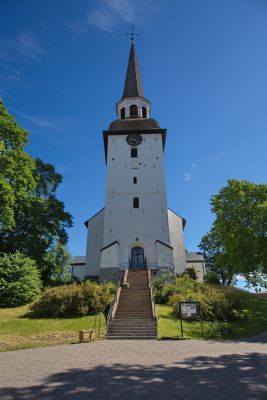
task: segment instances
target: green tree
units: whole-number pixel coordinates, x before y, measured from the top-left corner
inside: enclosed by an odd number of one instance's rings
[[[51,284],[58,284],[71,281],[71,262],[72,258],[70,253],[63,244],[59,242],[50,249],[47,255],[46,260],[49,265],[50,263],[50,270],[53,271],[51,275]]]
[[[56,198],[56,191],[62,180],[61,175],[56,172],[53,165],[44,163],[41,159],[35,160],[25,153],[24,147],[27,142],[27,132],[19,128],[2,104],[2,117],[0,121],[0,130],[1,140],[4,144],[4,148],[8,148],[8,142],[10,150],[5,152],[13,154],[12,147],[20,146],[16,153],[16,157],[10,157],[9,164],[5,161],[5,153],[2,161],[9,166],[0,177],[4,185],[0,185],[0,198],[4,197],[6,207],[2,207],[0,219],[0,246],[1,252],[10,253],[15,253],[17,250],[35,260],[44,284],[48,285],[54,272],[53,265],[48,260],[48,255],[51,249],[55,248],[57,244],[65,245],[68,238],[66,228],[72,227],[72,216],[64,209],[64,203]],[[6,186],[10,187],[11,195],[7,196],[5,190]],[[21,133],[23,140],[16,139]]]
[[[38,270],[37,270],[35,262],[31,259],[18,252],[11,254],[2,254],[0,258],[0,306],[5,307],[11,307],[23,305],[32,301],[41,291],[41,282]]]
[[[12,230],[15,226],[15,205],[18,200],[22,202],[28,197],[29,193],[35,188],[36,184],[33,173],[34,172],[35,164],[34,160],[26,153],[24,149],[28,142],[28,133],[24,129],[20,128],[11,115],[7,111],[2,101],[0,99],[0,199],[0,229]]]
[[[227,186],[221,189],[218,194],[212,196],[211,201],[212,210],[216,216],[210,232],[202,238],[200,246],[206,257],[208,270],[215,271],[222,276],[226,274],[226,280],[221,279],[223,283],[231,283],[234,278],[237,274],[241,274],[249,281],[255,284],[259,277],[267,274],[267,184],[257,184],[246,181],[233,180],[229,180]]]

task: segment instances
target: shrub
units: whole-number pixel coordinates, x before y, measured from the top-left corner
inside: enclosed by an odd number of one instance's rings
[[[30,307],[34,314],[38,316],[51,317],[60,317],[83,316],[103,311],[106,306],[111,302],[114,289],[114,285],[109,283],[100,285],[94,282],[87,281],[81,284],[74,283],[70,285],[50,288],[45,290],[39,299],[34,302]]]
[[[38,270],[37,270],[35,262],[30,258],[18,252],[11,254],[3,254],[0,258],[0,306],[5,307],[13,307],[26,304],[32,301],[41,291],[41,282]]]
[[[193,280],[197,280],[197,275],[195,269],[192,267],[188,267],[181,276],[187,276],[191,279]]]
[[[206,283],[220,285],[221,283],[221,282],[216,272],[214,271],[208,271],[205,276],[204,279]]]
[[[153,280],[154,295],[155,301],[158,304],[166,304],[170,295],[173,294],[173,290],[170,288],[172,287],[174,283],[176,278],[174,274],[170,273],[166,273],[161,276],[157,277]],[[168,286],[167,288],[165,287]]]
[[[223,321],[228,321],[241,318],[245,315],[243,314],[244,302],[238,292],[233,289],[225,290],[225,291],[211,287],[199,282],[194,281],[186,277],[181,277],[176,280],[174,293],[169,298],[168,304],[172,307],[175,316],[180,318],[179,307],[179,302],[184,301],[195,301],[200,303],[203,320],[212,321],[218,320]]]

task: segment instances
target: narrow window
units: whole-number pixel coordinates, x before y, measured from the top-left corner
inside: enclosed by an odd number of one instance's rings
[[[133,179],[133,183],[136,184],[137,184],[137,177],[134,177]]]
[[[138,156],[137,148],[131,148],[131,158],[137,158]]]
[[[125,119],[125,109],[124,106],[121,110],[121,119]]]
[[[143,118],[147,118],[147,111],[146,107],[142,107],[142,116]]]
[[[140,198],[137,197],[133,198],[133,208],[139,208],[139,199]]]
[[[130,108],[130,118],[137,118],[138,116],[138,109],[136,105],[131,105]]]

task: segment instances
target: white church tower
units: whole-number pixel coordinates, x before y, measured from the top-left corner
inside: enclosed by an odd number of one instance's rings
[[[187,259],[184,244],[183,231],[186,220],[167,208],[167,201],[164,168],[164,150],[166,138],[166,129],[161,128],[158,122],[151,118],[151,102],[145,98],[142,86],[133,36],[132,40],[125,82],[122,98],[116,105],[117,119],[109,125],[109,129],[103,132],[105,156],[107,168],[106,177],[106,192],[105,207],[85,223],[88,229],[87,249],[85,266],[79,269],[77,264],[73,273],[81,280],[85,278],[117,281],[125,268],[136,269],[150,269],[154,275],[169,271],[181,274],[187,267]]]

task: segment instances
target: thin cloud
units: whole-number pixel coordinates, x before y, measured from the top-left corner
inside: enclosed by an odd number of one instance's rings
[[[40,61],[42,57],[48,55],[40,43],[33,34],[28,32],[29,33],[21,33],[13,39],[9,39],[5,40],[3,38],[0,42],[0,59],[5,60],[5,64],[2,60],[0,65],[6,69],[15,69],[7,64],[8,61],[17,62],[20,57],[36,61]]]
[[[53,129],[59,130],[64,129],[70,128],[80,123],[79,122],[73,119],[68,118],[48,119],[41,117],[34,116],[21,112],[17,110],[13,109],[12,111],[13,111],[18,115],[25,119],[42,128]]]
[[[187,183],[188,182],[192,179],[192,175],[189,173],[184,173],[184,179]]]
[[[120,20],[130,23],[134,22],[137,18],[137,14],[136,10],[137,6],[137,1],[121,0],[104,0],[98,1],[97,5],[84,15],[84,17],[79,20],[75,22],[66,22],[66,25],[72,30],[77,33],[84,33],[92,26],[109,33],[113,31],[118,24]]]
[[[27,33],[23,33],[18,36],[17,40],[18,44],[17,51],[24,56],[28,58],[32,59],[39,62],[41,57],[46,55],[46,53],[42,46],[40,44],[32,34]]]

